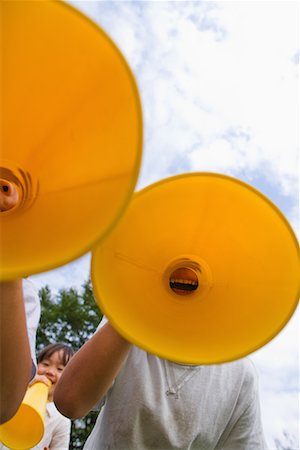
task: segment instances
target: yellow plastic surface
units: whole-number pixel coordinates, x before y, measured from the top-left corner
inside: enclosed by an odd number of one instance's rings
[[[44,423],[48,393],[49,389],[44,383],[38,382],[29,387],[26,393],[22,403],[19,409],[14,417],[4,424],[0,425],[0,441],[6,446],[14,450],[25,450],[36,446],[42,438],[44,434]]]
[[[265,197],[247,184],[230,177],[209,173],[194,173],[170,178],[157,183],[137,193],[124,216],[107,240],[94,249],[92,261],[92,280],[96,297],[100,307],[120,334],[136,345],[163,358],[183,363],[196,364],[211,364],[225,362],[243,357],[267,343],[285,326],[296,308],[299,294],[299,249],[294,233],[281,212]],[[189,267],[198,273],[199,288],[189,295],[176,295],[169,285],[169,276],[178,267]]]
[[[76,10],[62,2],[48,1],[14,1],[0,2],[1,38],[1,96],[0,112],[1,118],[0,179],[10,172],[10,178],[20,190],[21,201],[19,207],[0,213],[0,280],[7,280],[50,269],[66,263],[88,251],[94,243],[106,235],[122,214],[134,190],[140,165],[142,146],[142,117],[140,99],[134,78],[124,58],[109,37],[97,26]]]

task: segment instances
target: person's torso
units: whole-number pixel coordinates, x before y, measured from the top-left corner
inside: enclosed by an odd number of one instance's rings
[[[131,352],[123,368],[115,381],[112,389],[108,392],[105,404],[100,414],[96,425],[86,444],[85,449],[93,450],[98,449],[137,450],[148,449],[201,449],[208,450],[216,448],[222,434],[231,421],[237,420],[235,416],[239,413],[240,394],[248,361],[243,360],[228,364],[213,366],[191,366],[181,365],[162,360],[133,347]],[[241,397],[247,402],[247,393]]]

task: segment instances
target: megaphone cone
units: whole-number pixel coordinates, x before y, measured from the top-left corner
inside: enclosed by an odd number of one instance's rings
[[[137,193],[125,215],[108,239],[94,249],[92,261],[92,280],[97,301],[115,328],[128,340],[147,351],[176,362],[192,364],[211,364],[224,362],[240,358],[263,346],[283,328],[296,308],[299,290],[299,260],[298,245],[291,227],[278,209],[265,197],[247,184],[230,177],[209,173],[196,173],[174,177],[157,183]]]
[[[0,425],[0,441],[9,448],[15,450],[25,450],[33,447],[39,443],[44,434],[44,426],[46,407],[49,388],[44,383],[38,382],[28,388],[22,403],[14,417],[4,424]]]
[[[134,77],[120,52],[103,31],[73,8],[61,2],[43,1],[6,1],[0,3],[1,21],[1,115],[0,187],[6,195],[10,186],[17,190],[17,204],[0,213],[1,258],[0,265],[0,280],[7,280],[50,269],[66,263],[85,253],[95,242],[106,234],[119,218],[131,197],[137,179],[141,157],[142,139],[142,120],[140,100]]]

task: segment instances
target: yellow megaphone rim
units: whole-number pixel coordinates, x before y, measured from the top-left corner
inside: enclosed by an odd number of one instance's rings
[[[131,204],[121,221],[114,231],[103,244],[96,247],[93,251],[91,269],[91,276],[96,299],[102,311],[114,327],[125,339],[148,352],[179,363],[194,364],[217,364],[235,360],[248,355],[271,341],[283,328],[291,318],[298,304],[299,292],[299,249],[297,239],[288,221],[278,208],[262,193],[248,184],[233,177],[216,173],[205,172],[195,173],[177,175],[157,182],[135,193]],[[221,349],[217,357],[209,354],[202,355],[197,353],[197,349],[190,354],[188,348],[175,348],[181,345],[177,339],[174,349],[171,344],[165,349],[163,341],[160,347],[159,340],[151,331],[151,339],[147,340],[142,331],[142,327],[147,327],[149,308],[145,314],[146,322],[139,326],[138,319],[134,322],[135,326],[130,327],[130,312],[125,320],[127,300],[131,307],[130,295],[140,297],[140,301],[145,303],[150,302],[150,297],[146,297],[141,289],[142,282],[131,290],[131,286],[126,293],[127,286],[124,279],[129,277],[130,271],[122,280],[124,291],[124,297],[122,302],[122,292],[117,300],[118,292],[115,287],[119,281],[118,277],[123,269],[118,266],[116,261],[123,260],[127,266],[135,266],[145,271],[152,281],[160,277],[160,281],[163,286],[159,291],[164,299],[171,298],[169,305],[176,310],[176,319],[180,321],[180,312],[185,304],[194,307],[197,298],[201,298],[204,304],[207,300],[209,291],[216,288],[217,282],[209,268],[197,253],[193,255],[191,251],[183,252],[166,260],[163,265],[165,269],[145,259],[132,257],[129,253],[124,255],[119,249],[120,242],[126,241],[127,249],[131,250],[136,231],[133,227],[132,236],[125,234],[125,230],[130,230],[133,225],[132,217],[139,216],[137,202],[141,205],[144,196],[151,193],[151,202],[146,203],[149,210],[159,197],[153,198],[152,193],[161,188],[165,188],[172,183],[189,181],[199,179],[206,179],[223,181],[225,187],[232,182],[240,193],[243,188],[246,194],[253,193],[255,202],[258,200],[263,211],[267,205],[279,220],[272,218],[279,223],[288,242],[292,257],[293,275],[290,281],[287,268],[284,280],[288,279],[291,285],[283,314],[274,299],[274,315],[277,314],[276,325],[263,336],[264,325],[258,324],[262,330],[262,335],[254,342],[247,342],[244,349],[241,345],[236,351],[226,351],[223,356]],[[200,265],[204,270],[204,277],[206,281],[203,291],[193,292],[187,297],[178,297],[172,291],[166,296],[166,290],[171,270],[177,267],[180,260],[188,260]],[[257,303],[258,311],[257,316],[258,323],[265,312],[264,298],[262,294],[263,301]],[[165,338],[166,329],[168,324],[161,321],[157,334],[162,330],[162,342]],[[113,282],[109,283],[106,279],[110,277],[109,271],[115,272]],[[161,222],[168,221],[168,210]],[[270,297],[280,285],[272,287]],[[179,321],[178,334],[183,334]],[[266,281],[267,288],[261,287],[269,292],[270,287]],[[138,307],[138,298],[132,301]],[[278,303],[284,298],[281,293],[280,296]],[[148,320],[154,320],[155,313]],[[124,303],[119,308],[118,301]],[[191,266],[192,270],[196,272],[196,267]],[[148,234],[144,241],[150,239]],[[141,236],[144,230],[139,230]],[[157,230],[153,231],[154,238]],[[136,254],[143,254],[142,250]],[[223,313],[226,315],[226,306]],[[135,328],[139,328],[138,334]],[[147,210],[145,206],[143,213]],[[218,344],[214,343],[216,349]],[[272,311],[268,310],[271,316]],[[222,342],[218,345],[222,347]]]
[[[294,241],[296,246],[299,246],[298,240],[293,229],[283,213],[281,211],[267,196],[257,189],[252,186],[252,185],[232,176],[218,173],[214,172],[190,172],[176,175],[165,178],[145,187],[139,191],[134,193],[134,199],[157,187],[177,180],[182,179],[193,177],[212,177],[226,180],[231,181],[236,184],[241,186],[253,192],[271,207],[278,215],[288,228],[292,238]]]
[[[93,82],[97,81],[100,73],[102,78],[102,68],[100,64],[105,64],[108,58],[109,73],[117,66],[118,72],[116,76],[122,85],[123,91],[118,90],[113,100],[114,107],[110,107],[109,113],[111,117],[117,98],[127,98],[135,118],[129,123],[133,125],[129,130],[122,117],[126,117],[124,113],[125,105],[119,114],[117,124],[121,123],[123,127],[118,138],[106,136],[106,122],[101,127],[101,137],[94,137],[95,132],[93,128],[91,134],[88,133],[89,129],[85,122],[84,133],[92,139],[91,150],[92,156],[85,162],[84,169],[81,171],[78,151],[82,145],[83,134],[76,135],[77,143],[76,154],[74,158],[75,169],[78,170],[78,175],[72,165],[68,171],[62,164],[57,173],[53,156],[49,162],[47,158],[51,149],[51,142],[47,142],[45,163],[41,160],[43,152],[38,152],[35,159],[29,161],[29,154],[34,148],[30,140],[29,150],[21,148],[22,155],[18,155],[17,161],[12,161],[12,158],[6,147],[0,164],[0,169],[13,173],[9,178],[19,191],[20,204],[12,209],[1,213],[0,224],[2,231],[2,240],[3,244],[7,241],[10,245],[3,245],[2,260],[0,274],[0,279],[9,280],[49,270],[68,263],[86,253],[99,241],[106,238],[124,213],[134,191],[141,165],[143,140],[143,130],[142,107],[137,84],[134,76],[126,60],[120,50],[104,30],[100,28],[97,24],[74,7],[58,0],[52,0],[48,2],[41,2],[45,5],[41,9],[45,15],[45,10],[49,7],[51,14],[47,16],[49,22],[54,21],[56,12],[54,5],[59,6],[60,19],[59,26],[61,26],[62,15],[61,11],[66,10],[72,12],[72,20],[68,26],[72,32],[78,32],[81,27],[88,32],[84,43],[92,39],[96,40],[93,30],[99,35],[99,43],[96,43],[90,52],[101,49],[104,53],[105,61],[95,62],[96,72]],[[69,191],[74,197],[82,187],[88,196],[91,192],[94,204],[85,204],[80,217],[78,212],[71,221],[71,213],[77,209],[82,208],[84,199],[82,194],[77,206],[74,200],[65,202]],[[102,84],[98,84],[97,98],[92,105],[93,111],[97,111],[97,121],[100,113],[105,117],[105,113],[109,100],[108,94],[103,95],[99,88]],[[130,148],[130,154],[127,158],[126,167],[120,162],[113,166],[113,158],[124,161],[126,144],[122,148],[121,139],[126,139]],[[107,197],[111,194],[113,201],[105,200],[105,211],[100,218],[101,205],[99,199],[106,193],[106,189],[110,189]],[[95,225],[89,227],[86,231],[83,229],[75,235],[75,231],[71,230],[73,222],[74,228],[79,223],[94,223]],[[24,189],[14,182],[14,175],[22,182],[30,180],[30,196]],[[57,214],[62,214],[62,208],[65,217],[61,216],[64,222],[58,230],[59,221],[55,216],[54,196],[58,203]],[[39,173],[41,165],[43,173],[47,171],[49,163],[50,167],[46,182],[40,183],[39,178]],[[76,77],[76,80],[66,95],[66,102],[70,101],[68,95],[72,94],[78,81]],[[70,147],[65,156],[60,149],[64,162],[68,157],[73,165]],[[40,11],[28,12],[29,20],[36,20],[36,16]],[[62,70],[70,69],[75,53]],[[92,179],[87,179],[88,163],[93,173]],[[55,51],[51,49],[49,61],[55,62]],[[56,238],[52,239],[52,245],[48,245],[48,237],[56,232]],[[14,136],[9,143],[15,149],[21,146],[15,145]],[[97,157],[97,167],[105,167],[98,175],[95,161]],[[9,111],[9,118],[8,123],[10,124],[12,115],[11,111],[12,107],[9,105],[10,109],[6,106]],[[100,108],[98,100],[100,93],[104,103]],[[65,114],[72,113],[72,106],[68,105]],[[91,61],[96,61],[88,54],[89,65],[94,66]],[[35,41],[30,34],[28,47]],[[103,89],[113,93],[112,87],[107,88],[105,84]],[[106,161],[108,157],[111,165],[106,169]],[[76,128],[77,115],[71,128]],[[5,135],[14,134],[9,128]],[[23,239],[19,242],[19,236],[22,231]],[[67,183],[62,182],[63,175],[67,179]],[[102,80],[107,81],[108,75],[103,76]],[[75,17],[84,19],[83,24]],[[14,81],[9,86],[13,91]],[[62,136],[70,141],[74,138]],[[54,138],[47,135],[46,139],[50,140]],[[49,94],[45,94],[45,99],[48,100]],[[41,107],[40,103],[36,106],[37,110]],[[28,160],[31,168],[26,167]],[[45,34],[48,43],[50,37]],[[46,73],[44,65],[42,75]],[[33,245],[28,244],[33,238]],[[78,80],[82,74],[79,70]],[[58,82],[58,78],[55,78],[54,84]],[[55,223],[50,227],[54,217]],[[66,83],[66,75],[62,80]],[[23,134],[15,132],[15,136]],[[19,230],[17,221],[21,223]],[[32,12],[34,19],[30,19]],[[21,20],[18,13],[17,20]],[[13,105],[17,101],[13,98]],[[34,168],[33,173],[30,172],[32,167]],[[86,92],[82,89],[81,95]],[[12,47],[16,45],[13,40]],[[126,123],[130,120],[127,116]],[[26,37],[26,31],[22,30]],[[64,169],[64,175],[60,174]],[[102,183],[104,187],[101,192]],[[108,55],[108,48],[111,53]],[[122,153],[121,157],[117,152]],[[42,226],[37,225],[38,221]],[[92,212],[97,210],[97,214]],[[30,235],[30,240],[26,234]],[[51,86],[52,90],[56,87]],[[44,247],[43,251],[39,250]],[[27,78],[30,79],[26,73]]]

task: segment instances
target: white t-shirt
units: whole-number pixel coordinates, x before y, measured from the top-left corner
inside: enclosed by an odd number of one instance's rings
[[[104,399],[104,404],[93,430],[85,445],[84,450],[100,450],[104,449],[127,450],[165,450],[169,449],[186,450],[198,449],[209,450],[217,449],[236,450],[261,450],[265,448],[260,412],[256,371],[250,360],[244,359],[225,364],[206,366],[196,366],[182,365],[161,359],[133,346],[122,368]]]
[[[25,308],[28,335],[31,353],[32,360],[36,367],[36,355],[35,351],[36,341],[36,334],[39,322],[41,310],[39,297],[35,286],[32,281],[27,278],[22,280],[23,286],[23,292]],[[31,377],[34,378],[35,370]]]

